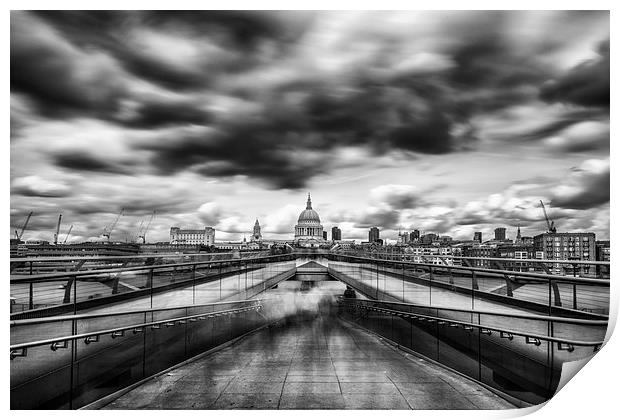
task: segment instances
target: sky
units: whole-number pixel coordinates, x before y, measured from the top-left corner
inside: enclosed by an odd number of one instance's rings
[[[326,231],[339,225],[344,239],[367,240],[369,226],[379,226],[382,238],[394,241],[400,228],[470,240],[476,230],[489,239],[495,227],[507,227],[507,237],[514,238],[518,225],[523,235],[532,236],[547,230],[539,200],[543,200],[559,232],[592,231],[601,239],[609,239],[610,155],[609,13],[580,11],[298,12],[190,11],[54,11],[34,12],[12,11],[11,16],[10,236],[21,226],[30,211],[34,213],[23,239],[52,240],[59,213],[63,215],[60,238],[74,225],[67,242],[101,240],[101,234],[123,207],[124,213],[111,237],[116,241],[135,240],[139,226],[157,211],[146,241],[169,241],[169,228],[216,228],[216,241],[248,238],[258,217],[265,238],[290,239],[309,192]]]

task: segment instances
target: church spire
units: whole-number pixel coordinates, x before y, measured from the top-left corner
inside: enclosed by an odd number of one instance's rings
[[[308,193],[308,197],[306,210],[307,209],[312,209],[312,207],[310,193]]]

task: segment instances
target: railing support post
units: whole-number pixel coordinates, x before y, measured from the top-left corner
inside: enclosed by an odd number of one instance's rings
[[[113,295],[118,294],[118,292],[119,276],[117,276],[113,279],[112,286],[112,293]]]
[[[75,276],[74,276],[69,279],[69,280],[65,286],[65,291],[63,300],[63,304],[66,304],[71,302],[71,290],[74,284],[75,280]]]
[[[29,309],[34,309],[34,305],[33,286],[33,282],[30,282],[29,285]]]
[[[479,290],[479,285],[478,283],[476,274],[474,270],[472,270],[472,288],[475,290]]]
[[[153,272],[153,268],[149,269],[147,276],[146,285],[145,283],[145,288],[152,288]]]
[[[577,310],[577,287],[576,283],[573,283],[573,309]],[[576,277],[577,264],[573,264],[573,277]]]
[[[192,267],[192,304],[195,304],[195,296],[196,278],[196,265],[195,263]]]
[[[551,300],[551,292],[553,292],[554,298],[554,306],[560,307],[562,306],[560,292],[556,281],[554,280],[549,279],[550,283],[549,300]],[[552,275],[548,267],[543,264],[544,263],[539,263],[539,265],[547,275]]]

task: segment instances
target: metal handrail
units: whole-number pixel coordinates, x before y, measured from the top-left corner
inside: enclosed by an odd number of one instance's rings
[[[291,257],[297,257],[297,254],[284,254],[280,255],[212,261],[193,261],[178,263],[105,269],[73,271],[58,273],[36,274],[23,277],[10,279],[10,283],[28,283],[41,280],[51,280],[68,277],[107,274],[179,267],[201,266],[213,264],[238,263],[256,261],[260,262],[274,258]],[[609,285],[609,280],[583,277],[571,277],[549,274],[523,272],[475,267],[444,265],[446,266],[423,262],[382,259],[346,254],[331,253],[321,255],[345,257],[378,263],[398,263],[413,266],[431,267],[435,268],[444,267],[452,269],[504,275],[504,274],[515,275],[531,278],[539,278],[545,280],[553,279],[571,283],[575,282],[585,284]],[[574,261],[556,260],[530,260],[537,262],[551,261],[555,263],[563,263],[578,264]],[[525,262],[529,260],[493,258],[499,261]],[[594,262],[600,265],[609,265],[609,262],[601,262],[589,261],[583,263],[591,266]],[[447,257],[451,258],[491,260],[486,258],[470,257]]]
[[[601,279],[581,277],[572,277],[549,274],[521,272],[506,270],[490,269],[478,267],[454,266],[446,265],[446,266],[429,263],[425,263],[408,261],[400,261],[376,259],[364,257],[345,255],[338,255],[374,263],[394,263],[412,266],[419,266],[437,269],[446,268],[444,269],[459,270],[486,273],[505,275],[510,275],[514,277],[525,277],[544,280],[558,280],[564,283],[572,283],[590,284],[604,286],[610,286],[610,280],[606,279]]]
[[[448,324],[456,324],[469,327],[479,328],[480,330],[495,331],[506,334],[518,335],[527,338],[531,338],[553,342],[563,344],[568,344],[582,346],[587,346],[600,347],[605,341],[597,341],[591,342],[552,337],[538,334],[527,333],[522,331],[510,330],[493,326],[479,324],[424,314],[418,314],[390,309],[384,308],[380,308],[364,305],[357,303],[349,306],[364,307],[374,311],[380,311],[405,317],[410,317],[425,319],[431,319],[437,322],[442,322]]]
[[[139,260],[149,258],[157,258],[172,257],[176,258],[193,257],[222,256],[230,253],[212,253],[162,254],[154,254],[125,255],[113,256],[86,256],[64,257],[15,257],[10,259],[10,263],[20,262],[72,261],[93,260]],[[404,256],[420,258],[430,258],[491,261],[516,262],[531,262],[557,264],[603,265],[610,266],[610,262],[606,261],[576,260],[525,259],[490,257],[476,257],[449,255],[431,255],[378,253],[374,255],[387,256]],[[210,262],[231,261],[236,261],[250,259],[292,255],[290,256],[306,256],[315,254],[295,252],[294,253],[243,258],[237,258],[229,260],[218,260]],[[363,257],[364,255],[336,252],[328,252],[315,255],[322,255],[320,256],[333,255],[342,256]],[[365,256],[369,256],[366,252]]]
[[[505,313],[485,310],[475,310],[462,308],[438,306],[434,306],[420,305],[411,303],[380,300],[369,300],[350,298],[341,298],[342,301],[347,302],[362,302],[367,303],[404,306],[434,310],[444,310],[464,312],[471,314],[492,315],[513,318],[518,318],[530,320],[535,320],[567,323],[581,325],[604,326],[608,326],[608,321],[604,320],[589,320],[577,318],[569,318],[532,314]]]
[[[149,308],[137,309],[125,311],[99,313],[63,315],[10,321],[10,327],[44,323],[87,319],[114,316],[132,315],[138,313],[165,311],[173,310],[197,308],[198,307],[234,304],[247,303],[259,303],[272,300],[272,298],[267,298],[265,299],[255,299],[231,301],[222,301],[218,302],[197,304],[168,307]]]
[[[159,326],[163,324],[170,323],[203,317],[211,317],[233,313],[245,312],[262,308],[262,304],[245,307],[213,312],[208,312],[173,318],[131,325],[109,329],[90,332],[36,341],[32,342],[10,345],[10,351],[13,352],[20,350],[67,341],[98,336],[142,328],[150,326]]]
[[[541,263],[564,264],[597,265],[603,265],[610,266],[610,261],[576,260],[558,260],[536,259],[522,259],[510,258],[488,257],[474,257],[450,255],[433,255],[415,254],[399,253],[395,254],[385,253],[378,253],[374,255],[385,256],[405,256],[417,258],[431,258],[448,259],[471,260],[493,261],[512,262],[536,262]],[[360,256],[355,254],[342,253],[334,252],[329,255],[350,256],[355,257]],[[391,261],[402,262],[406,262],[408,261],[396,260],[388,260]],[[367,254],[360,257],[366,257],[369,255]]]
[[[250,261],[264,260],[271,258],[282,257],[280,256],[270,256],[266,257],[259,257],[248,259],[244,259],[212,261],[203,261],[189,262],[155,265],[128,267],[108,269],[94,270],[73,271],[56,273],[40,274],[34,274],[19,278],[10,279],[10,283],[20,284],[21,283],[42,282],[55,280],[59,278],[91,276],[105,274],[110,274],[158,269],[178,267],[185,267],[200,266],[212,264],[237,263],[246,263]]]
[[[180,258],[197,256],[201,257],[214,256],[225,256],[231,252],[223,252],[221,253],[185,253],[181,254],[177,253],[161,253],[149,254],[127,255],[104,255],[82,256],[66,256],[52,257],[48,256],[36,257],[16,257],[10,258],[10,262],[39,262],[62,261],[72,261],[91,260],[95,261],[100,260],[117,260],[136,259],[172,257]],[[245,258],[236,258],[237,261]],[[251,258],[260,258],[258,257],[248,257]]]

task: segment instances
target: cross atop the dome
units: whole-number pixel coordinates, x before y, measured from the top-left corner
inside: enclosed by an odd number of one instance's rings
[[[307,209],[312,209],[311,202],[310,193],[308,193],[308,197],[306,210]]]

